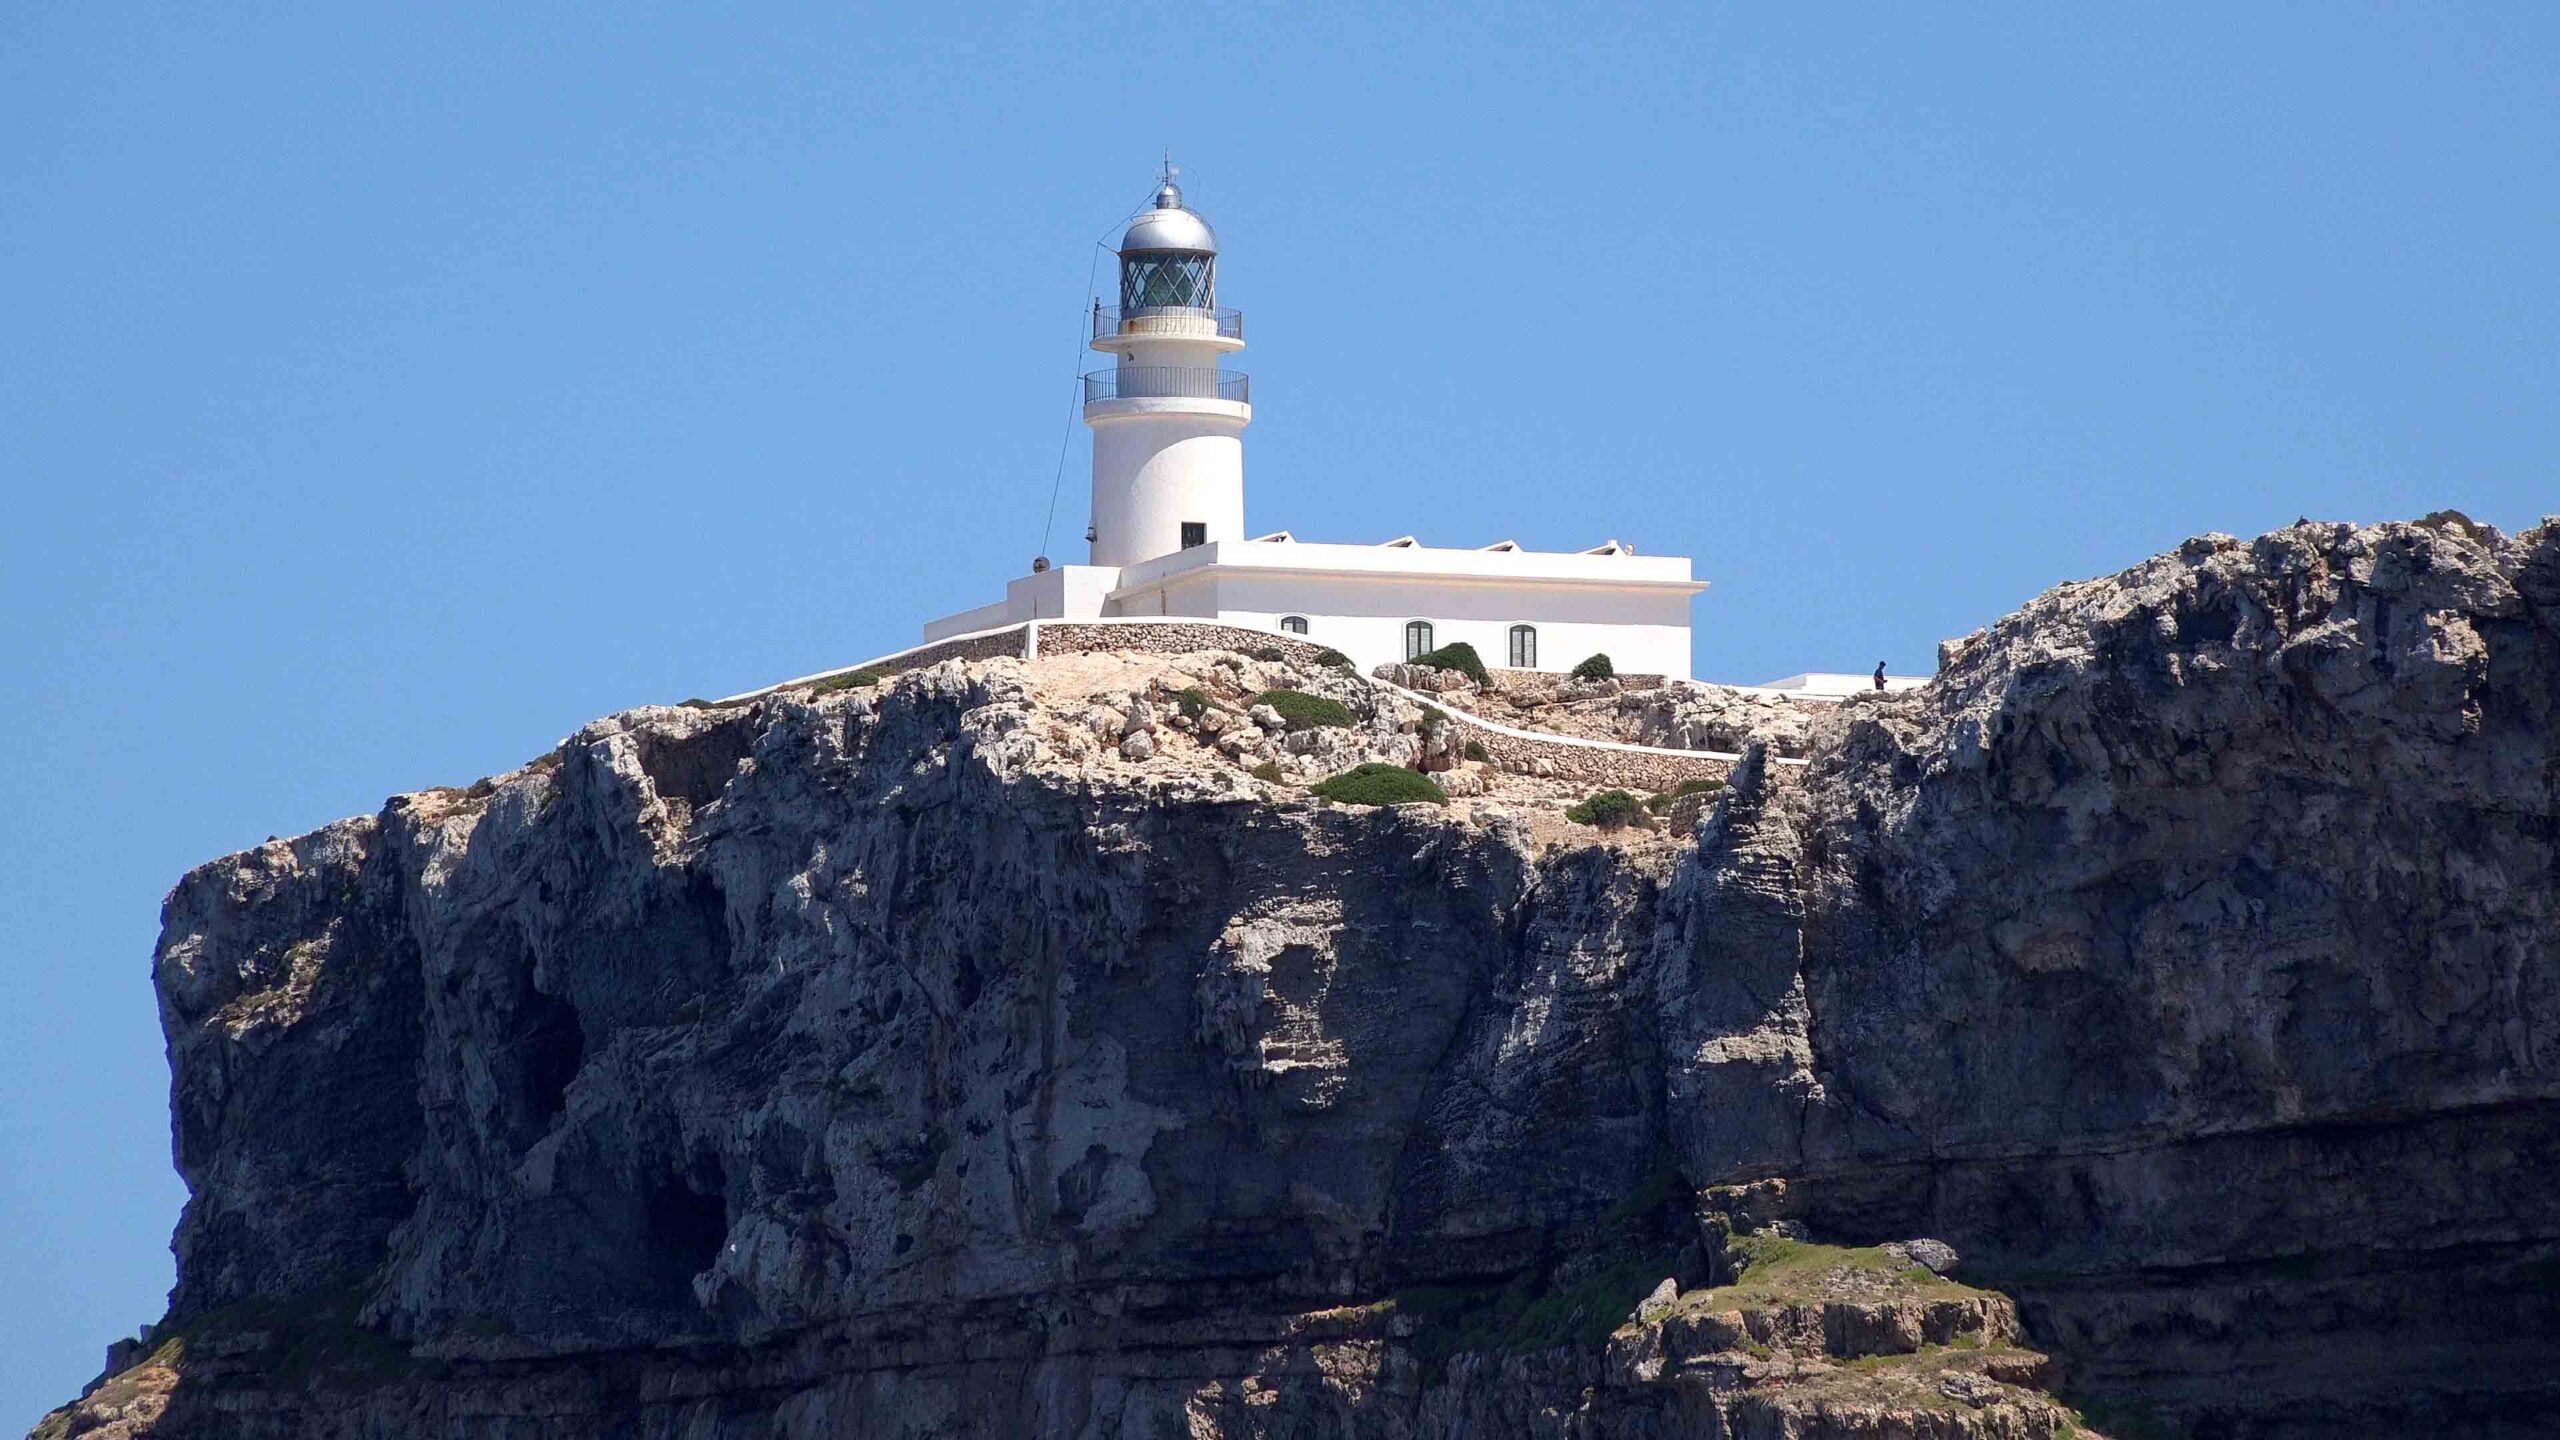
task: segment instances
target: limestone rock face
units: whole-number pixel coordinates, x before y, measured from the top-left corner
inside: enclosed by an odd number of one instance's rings
[[[1739,752],[1754,744],[1766,744],[1779,755],[1799,758],[1806,755],[1821,707],[1778,696],[1695,682],[1671,682],[1655,690],[1631,692],[1619,697],[1614,706],[1621,732],[1636,743],[1684,749]]]
[[[118,1374],[37,1433],[190,1436],[1341,1437],[2040,1436],[2091,1432],[2054,1398],[2200,1435],[2546,1434],[2560,1368],[2560,523],[2511,539],[2463,525],[2298,526],[2249,542],[2209,536],[2112,578],[2059,587],[1960,646],[1928,688],[1854,699],[1811,721],[1800,772],[1755,745],[1683,845],[1542,847],[1508,814],[1323,807],[1167,762],[1100,770],[1083,755],[1146,727],[1044,711],[1020,661],[950,662],[860,691],[610,717],[520,771],[210,863],[171,893],[156,966],[186,1207],[171,1312]],[[1724,1308],[1733,1235],[1902,1245],[1889,1290]],[[2016,1297],[1928,1287],[1942,1249],[1965,1282]]]
[[[1755,744],[1765,744],[1782,757],[1804,757],[1818,720],[1837,707],[1827,702],[1795,700],[1782,695],[1705,682],[1651,679],[1632,685],[1622,677],[1581,681],[1565,675],[1506,671],[1495,690],[1478,691],[1461,676],[1450,675],[1461,691],[1450,700],[1499,722],[1583,737],[1667,748],[1740,753]],[[1427,678],[1446,673],[1405,667],[1382,667],[1382,677],[1412,688],[1434,688]]]

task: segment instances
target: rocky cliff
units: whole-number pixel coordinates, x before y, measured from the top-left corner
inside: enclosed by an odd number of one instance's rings
[[[2063,586],[1949,650],[1926,690],[1857,699],[1814,721],[1800,770],[1755,753],[1689,834],[1596,837],[1523,798],[1384,808],[1324,805],[1205,746],[1096,744],[1087,707],[1054,704],[1036,662],[949,663],[869,689],[611,717],[520,771],[205,865],[170,895],[157,967],[186,1206],[170,1313],[39,1434],[215,1436],[1567,1437],[2125,1435],[2547,1434],[2560,1420],[2560,522],[2512,539],[2454,519],[2201,539],[2113,578]],[[1190,691],[1217,707],[1252,682],[1236,657],[1203,657]],[[1410,718],[1355,715],[1384,750]]]

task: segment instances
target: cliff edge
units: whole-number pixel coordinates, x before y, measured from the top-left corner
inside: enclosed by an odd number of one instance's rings
[[[1206,651],[1128,677],[1007,659],[939,664],[867,687],[609,717],[519,771],[209,863],[170,894],[156,965],[185,1207],[171,1309],[38,1436],[877,1437],[1971,1437],[2553,1433],[2560,1377],[2560,521],[2511,538],[2450,516],[2374,527],[2303,523],[2253,541],[2207,536],[2111,578],[2062,586],[1946,651],[1937,681],[1813,718],[1799,769],[1754,750],[1689,831],[1599,835],[1494,782],[1449,807],[1322,804],[1296,771],[1431,754],[1429,719],[1347,677]],[[1339,734],[1272,729],[1289,770],[1218,740],[1278,684],[1342,703]]]

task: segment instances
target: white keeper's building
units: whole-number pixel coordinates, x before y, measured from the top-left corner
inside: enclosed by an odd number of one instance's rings
[[[1244,347],[1241,313],[1216,305],[1216,238],[1207,223],[1189,209],[1169,173],[1152,206],[1130,225],[1120,244],[1119,307],[1094,310],[1091,347],[1114,362],[1085,376],[1083,418],[1094,434],[1089,564],[1048,566],[1008,583],[1004,600],[926,624],[927,642],[1036,619],[1179,615],[1297,635],[1346,653],[1363,670],[1464,640],[1491,666],[1563,672],[1594,653],[1606,653],[1620,672],[1690,677],[1690,600],[1704,588],[1685,557],[1640,555],[1615,539],[1580,552],[1532,552],[1507,541],[1477,548],[1428,547],[1409,535],[1371,544],[1310,543],[1285,530],[1249,536],[1245,522],[1242,434],[1252,418],[1248,378],[1220,363]]]

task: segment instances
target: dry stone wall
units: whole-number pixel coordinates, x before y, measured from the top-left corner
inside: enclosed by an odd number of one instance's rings
[[[1038,623],[1038,651],[1043,655],[1128,651],[1183,653],[1210,650],[1228,650],[1246,653],[1275,650],[1293,664],[1313,665],[1327,648],[1302,640],[1248,628],[1203,622],[1145,620],[1119,623],[1071,622]]]
[[[928,644],[855,665],[822,672],[736,696],[730,700],[743,700],[867,669],[889,676],[951,660],[977,661],[998,658],[1028,658],[1031,626],[1018,625]]]

